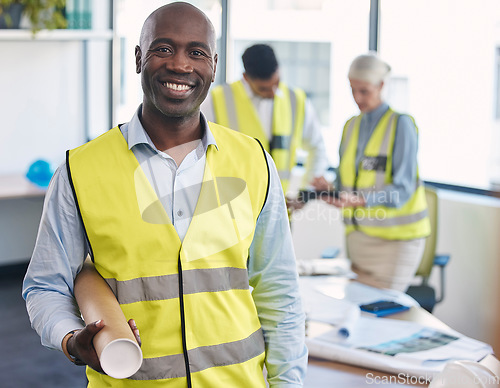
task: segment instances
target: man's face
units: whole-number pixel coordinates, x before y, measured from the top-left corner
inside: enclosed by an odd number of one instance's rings
[[[353,97],[361,112],[365,113],[373,110],[379,106],[382,102],[381,97],[381,92],[383,84],[375,85],[369,82],[355,79],[350,79],[350,81]]]
[[[210,24],[201,14],[190,8],[186,7],[182,9],[159,10],[146,24],[142,34],[140,47],[136,47],[136,71],[141,74],[141,81],[144,94],[144,107],[150,111],[156,112],[168,117],[185,117],[199,114],[199,107],[206,97],[211,84],[214,80],[217,60],[217,55],[215,51],[215,36]]]
[[[244,73],[245,80],[246,80],[255,94],[263,98],[273,99],[278,88],[280,80],[279,71],[277,70],[269,79],[265,79],[253,78]]]

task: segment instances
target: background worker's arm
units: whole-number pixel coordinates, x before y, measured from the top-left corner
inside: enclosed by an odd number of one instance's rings
[[[327,190],[328,186],[324,176],[329,166],[329,162],[326,151],[321,125],[313,106],[309,100],[306,100],[303,132],[302,141],[302,146],[308,153],[307,161],[305,165],[306,171],[303,184],[309,184],[315,187],[316,190]]]

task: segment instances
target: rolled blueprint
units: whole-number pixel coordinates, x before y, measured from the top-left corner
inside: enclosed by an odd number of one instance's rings
[[[142,352],[114,294],[106,282],[97,271],[91,261],[87,258],[80,273],[76,276],[74,290],[76,300],[86,324],[102,319],[105,325],[95,336],[93,342],[96,351],[102,368],[107,375],[119,379],[127,378],[136,373],[142,364],[143,357]]]
[[[337,330],[337,339],[340,341],[346,340],[353,332],[357,322],[361,314],[360,309],[356,304],[350,304],[345,310],[343,319],[336,324]]]

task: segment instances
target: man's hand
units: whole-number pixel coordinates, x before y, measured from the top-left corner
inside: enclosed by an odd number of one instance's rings
[[[312,185],[316,191],[328,191],[333,189],[333,188],[323,176],[317,176],[319,177],[314,177],[312,181],[310,183],[311,187]]]
[[[321,197],[324,201],[330,204],[340,208],[347,207],[364,207],[366,204],[365,200],[361,197],[355,194],[340,192],[339,198],[331,197]]]
[[[99,320],[85,326],[82,330],[76,331],[72,337],[67,342],[66,346],[69,354],[100,373],[104,373],[100,365],[99,359],[93,346],[93,339],[98,332],[105,326],[103,320]]]
[[[72,337],[67,342],[66,347],[69,354],[98,372],[104,374],[104,371],[102,370],[98,356],[93,345],[93,339],[98,332],[103,329],[105,325],[101,319],[97,321],[86,325],[84,329],[76,331]],[[141,341],[139,331],[134,320],[133,319],[129,319],[128,323],[140,347],[141,345]]]
[[[286,197],[286,205],[290,215],[292,213],[295,211],[303,208],[305,204],[306,203],[299,200],[296,198],[290,198]]]
[[[141,347],[142,346],[142,342],[141,341],[139,331],[137,327],[134,319],[129,319],[128,322],[129,326],[130,326],[133,333],[139,346]]]

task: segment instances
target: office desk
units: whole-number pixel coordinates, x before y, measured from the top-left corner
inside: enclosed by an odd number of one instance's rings
[[[403,304],[410,305],[416,303],[409,297],[399,292],[386,290],[377,290],[340,276],[302,276],[300,280],[301,291],[305,304],[305,309],[311,319],[308,325],[308,332],[313,338],[331,332],[332,326],[323,322],[330,322],[335,320],[335,314],[330,314],[338,310],[342,314],[342,304],[330,304],[328,298],[343,299],[348,303],[360,304],[361,299],[372,298],[383,299],[382,293],[388,298],[392,297],[400,299]],[[431,372],[428,377],[423,371],[420,377],[404,373],[392,374],[355,366],[318,358],[311,356],[309,360],[309,366],[305,384],[307,388],[363,387],[371,385],[385,387],[427,387],[433,374]],[[448,331],[449,327],[431,314],[415,305],[407,311],[391,315],[387,318],[412,322],[439,330]],[[344,358],[354,365],[366,365],[366,360],[361,357],[357,362],[352,353],[346,353]],[[340,349],[333,347],[329,350],[321,350],[319,354],[326,351],[335,359],[343,353],[336,353]],[[381,324],[384,318],[377,318]],[[397,370],[399,367],[394,363],[393,367]],[[379,363],[383,371],[385,367]]]
[[[0,175],[0,247],[2,248],[0,252],[0,265],[16,264],[28,261],[31,256],[35,242],[42,210],[45,190],[38,187],[31,183],[21,174],[11,174],[9,175]]]
[[[305,383],[305,388],[334,388],[338,387],[347,388],[353,388],[369,386],[386,387],[427,387],[429,384],[420,384],[418,378],[405,377],[398,379],[398,376],[377,371],[326,360],[310,357],[308,367],[308,372]],[[412,307],[410,310],[389,316],[390,318],[410,321],[426,325],[438,329],[445,329],[449,327],[432,315],[423,309],[418,307]]]
[[[45,190],[36,186],[27,180],[23,175],[19,174],[10,174],[6,175],[0,175],[0,200],[26,198],[41,197],[43,198],[45,194]]]

